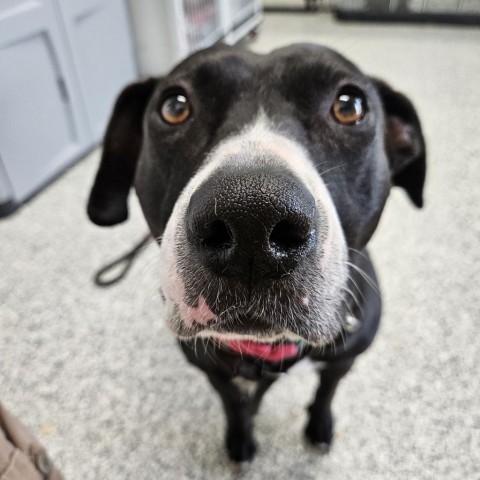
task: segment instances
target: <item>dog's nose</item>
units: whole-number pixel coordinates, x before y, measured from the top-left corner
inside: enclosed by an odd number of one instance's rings
[[[316,227],[317,217],[315,200],[301,182],[287,172],[281,171],[260,169],[245,171],[217,172],[204,182],[192,195],[187,211],[188,239],[202,263],[218,276],[235,277],[239,280],[251,283],[258,279],[277,278],[287,275],[312,251],[316,244]]]

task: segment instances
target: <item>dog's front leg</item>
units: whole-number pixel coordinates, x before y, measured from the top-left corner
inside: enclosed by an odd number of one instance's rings
[[[341,379],[350,369],[354,362],[353,358],[336,362],[329,362],[320,372],[320,384],[313,402],[309,407],[310,417],[305,432],[307,439],[314,445],[320,446],[323,451],[327,452],[332,442],[333,436],[333,419],[331,411],[331,403],[338,384]]]
[[[263,379],[259,385],[256,392],[253,396],[239,387],[228,377],[215,374],[209,374],[208,378],[221,397],[225,411],[227,420],[226,445],[230,459],[237,462],[244,462],[252,460],[256,451],[256,444],[253,435],[253,418],[259,406],[262,396],[273,381],[267,381],[267,384],[263,385]]]

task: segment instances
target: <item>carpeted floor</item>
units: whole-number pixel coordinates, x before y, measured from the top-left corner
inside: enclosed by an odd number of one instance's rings
[[[261,52],[296,41],[314,41],[335,47],[370,73],[385,79],[409,95],[419,110],[428,143],[429,169],[425,208],[417,212],[401,191],[393,192],[371,247],[379,272],[386,307],[379,338],[341,385],[333,407],[338,419],[335,448],[324,458],[304,444],[301,433],[306,419],[305,407],[313,395],[316,379],[313,374],[288,375],[268,392],[255,425],[260,452],[243,479],[391,479],[480,480],[480,322],[479,278],[480,246],[480,146],[479,121],[480,29],[451,27],[336,24],[327,15],[268,15],[253,49]],[[124,282],[110,289],[95,289],[91,279],[96,268],[128,249],[147,229],[134,199],[129,223],[112,229],[100,229],[88,223],[83,209],[98,160],[96,151],[9,219],[0,222],[0,398],[38,434],[68,479],[173,479],[230,479],[234,474],[223,450],[224,421],[219,401],[203,377],[185,361],[161,320],[158,295],[156,247],[150,246]]]

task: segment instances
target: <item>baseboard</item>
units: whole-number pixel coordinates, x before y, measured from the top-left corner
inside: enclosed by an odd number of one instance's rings
[[[346,9],[336,8],[333,11],[337,19],[344,21],[358,21],[381,22],[408,23],[435,23],[455,25],[477,26],[480,25],[480,15],[472,14],[434,13],[427,12],[423,13],[409,12],[396,12],[374,11],[344,10]]]
[[[0,203],[0,218],[2,218],[6,217],[10,215],[16,211],[19,205],[15,202],[11,200],[2,203]]]

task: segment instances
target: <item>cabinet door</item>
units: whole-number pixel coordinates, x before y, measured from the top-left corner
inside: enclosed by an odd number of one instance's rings
[[[79,81],[91,129],[95,139],[99,140],[103,136],[108,118],[111,112],[115,98],[123,87],[137,77],[133,46],[125,3],[121,0],[57,0],[56,4],[62,18],[76,71]]]
[[[17,202],[25,200],[88,148],[92,143],[85,114],[82,108],[79,86],[70,73],[71,67],[51,0],[0,0],[0,156],[5,168]]]

